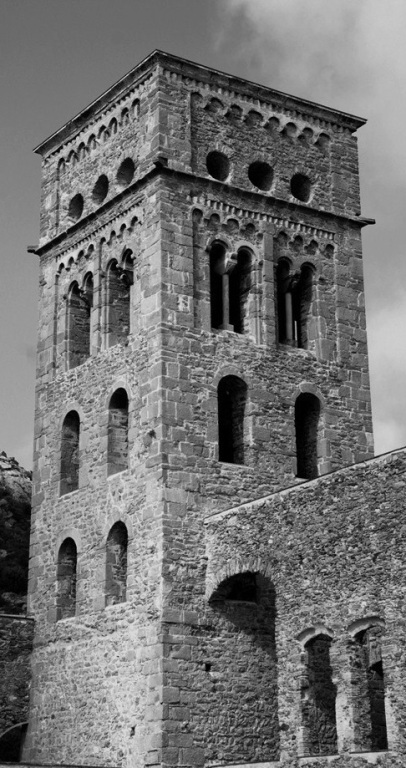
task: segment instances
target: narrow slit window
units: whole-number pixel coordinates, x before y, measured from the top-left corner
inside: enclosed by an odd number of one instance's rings
[[[67,618],[75,615],[76,609],[77,555],[77,550],[75,542],[72,538],[66,538],[59,549],[57,567],[57,619]]]
[[[221,243],[217,242],[213,244],[210,253],[210,294],[211,316],[211,326],[215,329],[221,329],[224,325],[223,287],[223,276],[225,257],[225,246]]]
[[[244,422],[247,394],[247,387],[244,381],[235,376],[226,376],[219,382],[218,389],[218,419],[219,441],[219,461],[237,464],[244,464]]]
[[[297,477],[305,479],[315,479],[318,475],[318,432],[320,413],[320,401],[315,395],[308,393],[303,393],[296,398],[295,409],[296,456],[297,460]]]

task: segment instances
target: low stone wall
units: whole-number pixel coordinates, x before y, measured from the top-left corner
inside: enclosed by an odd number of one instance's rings
[[[18,760],[22,728],[13,726],[24,723],[28,720],[30,673],[30,655],[32,648],[34,621],[28,617],[0,614],[0,760]]]

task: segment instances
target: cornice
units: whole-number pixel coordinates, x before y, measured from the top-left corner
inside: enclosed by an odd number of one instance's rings
[[[220,71],[156,49],[113,85],[105,91],[74,117],[34,149],[35,153],[46,156],[88,124],[89,120],[99,116],[115,102],[127,96],[129,91],[142,83],[151,76],[155,68],[160,67],[160,72],[167,77],[181,80],[188,85],[193,84],[221,93],[226,93],[250,100],[255,104],[271,105],[283,111],[290,111],[338,125],[353,132],[366,123],[365,119],[309,101]]]

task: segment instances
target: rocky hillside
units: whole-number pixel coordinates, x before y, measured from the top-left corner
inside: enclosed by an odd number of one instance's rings
[[[25,612],[26,600],[29,544],[31,491],[31,473],[22,468],[14,458],[8,457],[5,452],[0,452],[0,613],[20,614]]]

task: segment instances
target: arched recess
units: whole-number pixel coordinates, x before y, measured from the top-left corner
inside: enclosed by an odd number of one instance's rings
[[[77,548],[74,540],[69,537],[64,540],[59,549],[57,561],[57,620],[74,616],[76,611],[77,564]]]
[[[79,450],[80,428],[80,420],[78,412],[71,409],[65,417],[63,421],[61,435],[60,474],[60,496],[64,495],[78,489],[79,485]]]
[[[127,565],[128,531],[123,521],[118,521],[111,528],[106,541],[106,568],[105,595],[106,605],[111,605],[126,602]]]
[[[384,750],[388,749],[388,741],[385,706],[385,690],[384,671],[382,653],[382,638],[384,631],[384,622],[376,616],[362,622],[355,622],[349,644],[349,652],[351,672],[351,687],[352,697],[354,750],[358,752],[371,752]]]
[[[125,388],[118,388],[113,394],[110,399],[108,411],[108,439],[107,458],[108,476],[123,471],[128,468],[128,396]]]
[[[72,283],[68,293],[67,302],[67,338],[68,368],[73,368],[83,363],[90,356],[91,330],[91,311],[93,304],[93,278],[90,272],[85,277],[83,288],[80,288],[77,282]]]
[[[309,392],[303,392],[296,397],[295,406],[295,437],[296,445],[297,477],[309,480],[318,477],[318,440],[320,413],[321,412],[320,401],[317,396]]]
[[[244,422],[247,398],[247,384],[237,376],[230,375],[222,378],[219,382],[217,389],[218,415],[218,460],[234,464],[244,464]]]
[[[330,651],[332,640],[331,635],[326,632],[320,632],[306,642],[302,656],[303,672],[301,678],[301,698],[302,736],[299,748],[302,755],[324,755],[335,754],[337,750],[336,701],[336,687],[333,681],[333,673],[330,658]]]
[[[108,266],[107,273],[107,344],[109,347],[115,344],[126,340],[130,331],[130,319],[131,287],[133,284],[133,254],[130,249],[126,249],[121,263],[119,265],[116,259],[112,260]]]
[[[278,686],[278,670],[275,637],[276,612],[275,589],[271,580],[258,571],[245,570],[228,576],[218,584],[210,596],[208,606],[207,623],[202,630],[201,642],[206,674],[199,694],[206,713],[207,724],[205,749],[208,761],[217,761],[221,755],[222,762],[233,764],[249,763],[254,753],[257,762],[277,761],[279,757]],[[237,724],[230,740],[230,722]]]

